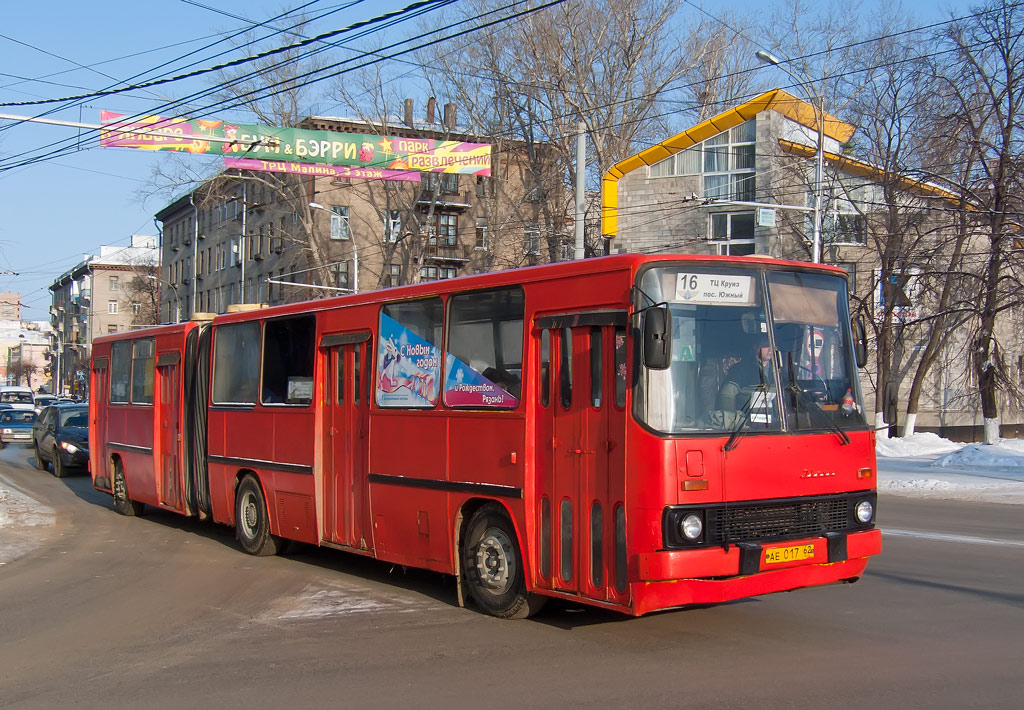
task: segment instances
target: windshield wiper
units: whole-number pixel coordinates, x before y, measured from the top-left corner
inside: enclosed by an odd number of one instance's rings
[[[813,408],[808,410],[815,412],[819,415],[819,420],[823,418],[827,428],[837,435],[841,441],[841,445],[846,445],[851,443],[850,438],[842,427],[832,419],[818,403],[815,399],[801,389],[794,381],[787,386],[787,390],[797,395],[801,401],[811,404]]]

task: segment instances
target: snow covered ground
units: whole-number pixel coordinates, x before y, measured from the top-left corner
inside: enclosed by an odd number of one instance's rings
[[[1024,440],[1004,439],[998,444],[990,446],[952,442],[930,433],[920,433],[908,438],[879,439],[876,449],[878,457],[878,488],[879,492],[910,497],[1024,504]]]
[[[39,503],[18,489],[8,480],[0,475],[0,566],[24,554],[38,545],[40,541],[55,523],[55,516],[53,510]]]

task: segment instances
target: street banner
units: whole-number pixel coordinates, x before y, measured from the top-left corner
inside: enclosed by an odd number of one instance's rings
[[[324,177],[356,179],[372,179],[396,181],[421,182],[420,171],[384,169],[298,163],[249,158],[224,158],[225,168],[264,172],[273,172]]]
[[[207,119],[192,120],[154,116],[124,121],[124,114],[101,111],[100,143],[102,147],[120,147],[162,151],[173,151],[280,162],[355,167],[366,169],[468,174],[491,176],[491,148],[489,144],[311,130],[288,128],[277,128]],[[131,131],[158,131],[160,136]]]

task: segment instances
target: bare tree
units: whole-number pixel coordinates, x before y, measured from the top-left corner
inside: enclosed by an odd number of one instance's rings
[[[968,144],[958,154],[969,161],[962,169],[963,181],[955,186],[970,199],[976,232],[966,263],[972,270],[974,299],[971,327],[971,363],[984,419],[984,443],[993,444],[999,439],[1000,392],[1013,395],[1017,386],[1012,378],[999,325],[1022,301],[1020,266],[1012,249],[1014,236],[1019,233],[1022,181],[1022,146],[1024,142],[1024,37],[1019,30],[1024,24],[1024,12],[1018,4],[1002,0],[992,0],[968,18],[949,25],[943,40],[952,53],[942,72],[942,97],[949,109],[945,116],[951,135]]]
[[[550,260],[557,260],[566,225],[573,212],[571,190],[565,189],[575,181],[575,149],[578,124],[583,122],[588,141],[588,183],[595,187],[606,170],[644,145],[660,140],[666,130],[666,119],[678,106],[666,102],[676,82],[693,63],[674,29],[678,4],[667,0],[584,1],[570,0],[561,5],[436,46],[420,58],[431,68],[434,87],[466,110],[470,126],[478,133],[523,143],[528,160],[520,166],[541,196],[539,217]],[[497,5],[489,0],[472,0],[459,6],[466,19],[478,16]],[[510,215],[510,220],[532,221],[533,215]]]

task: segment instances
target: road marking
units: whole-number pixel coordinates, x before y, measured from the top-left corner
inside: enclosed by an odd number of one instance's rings
[[[886,535],[916,538],[958,543],[1003,546],[1024,548],[1024,541],[979,537],[962,535],[926,532],[900,529],[885,528],[881,531]]]

